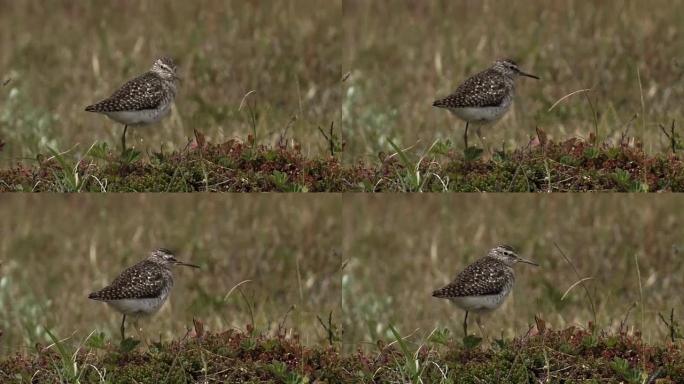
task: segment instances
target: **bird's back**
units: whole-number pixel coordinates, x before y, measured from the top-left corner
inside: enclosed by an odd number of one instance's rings
[[[434,297],[447,299],[459,297],[501,295],[510,290],[514,282],[514,276],[511,268],[499,261],[490,257],[485,257],[480,259],[468,266],[460,273],[456,277],[452,282],[444,287],[433,292]]]
[[[89,299],[104,301],[111,301],[129,299],[138,299],[155,298],[163,296],[173,285],[173,278],[171,272],[151,261],[145,260],[125,270],[108,286],[89,295]]]
[[[85,110],[89,112],[105,113],[112,112],[137,111],[155,109],[159,108],[161,104],[167,102],[169,98],[165,91],[162,78],[152,72],[147,72],[127,82],[115,92],[110,97],[95,104],[88,106]]]
[[[435,107],[451,109],[461,108],[484,107],[498,107],[503,105],[512,92],[514,84],[512,80],[490,68],[475,75],[465,80],[453,93],[446,97],[438,100],[433,103]]]

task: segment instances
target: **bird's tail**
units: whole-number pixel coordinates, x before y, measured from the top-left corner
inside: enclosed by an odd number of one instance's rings
[[[446,105],[444,101],[446,99],[437,99],[439,100],[434,101],[432,105],[433,107],[444,108],[446,107]]]
[[[89,299],[96,300],[101,300],[101,298],[98,292],[91,292],[88,296]]]
[[[444,289],[438,289],[433,291],[432,296],[438,298],[444,298],[446,297]]]

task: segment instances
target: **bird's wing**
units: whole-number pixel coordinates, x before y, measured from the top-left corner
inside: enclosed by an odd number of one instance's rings
[[[108,98],[86,108],[86,111],[93,112],[107,112],[130,111],[136,111],[150,109],[156,109],[160,104],[163,99],[164,92],[161,79],[156,75],[150,72],[148,72],[127,82],[113,94]]]
[[[97,300],[131,299],[152,298],[160,296],[164,286],[164,276],[160,268],[155,266],[150,268],[140,267],[144,261],[136,265],[125,270],[108,286],[96,292],[91,293],[89,298]]]
[[[509,277],[504,269],[497,268],[485,258],[470,265],[462,272],[449,284],[444,287],[433,292],[433,296],[441,298],[446,298],[466,296],[478,296],[495,295],[500,293],[504,290]]]
[[[485,107],[498,106],[502,104],[508,91],[500,74],[487,70],[471,77],[466,80],[450,95],[433,103],[434,107],[451,108],[478,107]]]

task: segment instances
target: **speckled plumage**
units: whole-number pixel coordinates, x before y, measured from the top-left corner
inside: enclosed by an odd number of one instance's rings
[[[121,327],[122,338],[124,338],[124,327],[126,315],[151,315],[158,311],[167,299],[174,284],[172,267],[176,265],[183,265],[198,268],[198,266],[178,261],[169,249],[160,248],[152,251],[148,258],[126,269],[107,286],[97,291],[91,293],[87,296],[91,299],[105,302],[124,315]]]
[[[177,92],[177,82],[180,78],[176,75],[177,67],[174,61],[166,56],[156,60],[149,71],[127,82],[108,98],[85,108],[85,111],[104,114],[111,119],[124,125],[124,129],[121,140],[122,144],[122,153],[126,153],[126,133],[129,125],[140,125],[156,123],[169,114]]]
[[[110,301],[126,299],[139,299],[160,297],[165,289],[170,290],[173,285],[173,277],[170,269],[166,268],[155,262],[146,259],[126,269],[108,286],[89,295],[90,299],[105,301]]]
[[[506,76],[492,67],[467,79],[451,94],[434,102],[432,106],[448,109],[470,107],[497,107],[503,105],[507,98],[512,97],[515,88],[513,79]]]
[[[86,107],[86,111],[91,112],[103,113],[108,112],[135,111],[158,108],[162,103],[167,102],[172,98],[173,93],[165,90],[163,81],[159,76],[152,72],[147,72],[127,82],[108,98],[90,106]]]
[[[490,250],[486,256],[469,265],[449,284],[432,292],[434,297],[448,299],[466,312],[464,323],[464,334],[467,334],[467,316],[470,311],[480,314],[492,311],[500,306],[513,289],[515,278],[513,266],[520,262],[536,265],[536,263],[520,258],[512,247],[505,245],[500,245]]]
[[[444,287],[433,292],[434,297],[450,299],[455,297],[470,296],[504,295],[510,292],[515,280],[512,267],[506,265],[501,261],[491,257],[484,257],[467,266],[453,281]]]
[[[466,122],[466,129],[464,135],[465,148],[468,148],[468,125],[471,123],[480,125],[492,123],[503,117],[512,105],[515,94],[515,80],[521,75],[538,79],[538,77],[521,71],[515,62],[510,59],[502,59],[494,62],[491,67],[468,78],[451,94],[441,99],[434,101],[433,106],[446,109],[450,112]],[[478,127],[478,136],[482,137]]]
[[[163,57],[156,61],[149,71],[127,82],[108,98],[85,108],[89,112],[103,113],[116,120],[116,115],[110,114],[114,112],[130,112],[160,109],[174,101],[177,89],[176,82],[178,78],[176,74],[177,67],[172,59]],[[124,124],[135,124],[146,123],[145,121],[118,121]]]

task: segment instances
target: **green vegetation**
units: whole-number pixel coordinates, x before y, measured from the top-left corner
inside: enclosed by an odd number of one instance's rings
[[[431,107],[433,101],[452,92],[465,77],[484,69],[496,58],[513,57],[527,71],[540,76],[542,80],[520,79],[514,107],[504,119],[492,127],[483,127],[482,132],[491,148],[523,148],[540,127],[557,143],[576,138],[587,141],[592,132],[602,141],[617,143],[637,137],[648,155],[668,151],[671,142],[661,129],[676,121],[680,127],[684,119],[684,62],[678,52],[684,51],[684,39],[679,38],[676,26],[684,24],[684,6],[661,0],[653,2],[627,2],[619,1],[550,3],[544,0],[514,1],[509,7],[486,1],[476,2],[442,0],[393,3],[390,8],[385,1],[344,0],[344,51],[343,72],[349,74],[344,83],[343,118],[349,160],[376,159],[376,153],[389,151],[389,140],[423,153],[436,140],[451,139],[462,152],[464,123],[445,111]],[[473,131],[470,142],[479,143]]]
[[[513,150],[500,149],[484,159],[481,151],[471,146],[466,153],[455,150],[450,142],[437,141],[423,153],[418,153],[414,150],[401,150],[392,144],[396,153],[388,156],[381,153],[381,166],[369,173],[373,177],[360,181],[363,190],[373,191],[440,192],[446,191],[467,192],[560,192],[603,191],[638,192],[684,191],[684,163],[679,153],[648,155],[640,143],[613,145],[597,142],[592,135],[588,141],[573,139],[561,142],[552,142],[540,130],[539,135],[524,148]]]
[[[568,383],[585,381],[639,383],[679,383],[683,377],[682,340],[682,228],[677,225],[684,202],[675,195],[601,195],[535,196],[527,194],[481,194],[406,196],[288,194],[284,196],[239,194],[229,199],[215,195],[113,196],[7,195],[0,205],[0,357],[0,382],[93,382],[193,382],[211,380],[288,383],[339,382],[393,383],[530,382]],[[128,334],[141,342],[117,340],[120,316],[105,305],[87,300],[88,292],[105,284],[123,267],[143,257],[142,252],[158,246],[173,248],[185,259],[202,267],[192,274],[179,270],[170,302],[152,319],[142,319]],[[483,321],[490,339],[482,340],[477,330],[466,338],[460,334],[463,312],[429,295],[492,245],[503,242],[517,246],[521,255],[540,263],[540,268],[516,268],[517,284],[507,302]]]
[[[195,274],[183,269],[176,270],[174,288],[166,305],[154,317],[138,319],[138,333],[134,322],[127,323],[127,336],[155,341],[180,338],[194,318],[201,319],[207,330],[245,330],[245,323],[259,334],[296,333],[306,345],[323,344],[340,332],[329,324],[339,324],[341,313],[339,267],[340,221],[334,220],[342,214],[339,198],[333,195],[309,196],[290,194],[278,197],[240,194],[230,199],[216,195],[198,194],[189,195],[167,194],[162,196],[143,194],[113,196],[45,194],[38,196],[6,195],[0,203],[0,356],[14,353],[39,343],[52,342],[46,329],[61,339],[86,340],[91,331],[103,332],[108,339],[118,339],[121,316],[105,304],[87,299],[89,293],[110,283],[122,269],[144,259],[153,248],[164,247],[173,249],[178,256],[201,267]]]
[[[432,291],[447,284],[466,266],[498,244],[509,244],[515,247],[521,256],[539,263],[539,267],[516,265],[516,282],[512,294],[500,308],[483,318],[484,327],[491,338],[510,339],[524,335],[538,315],[558,330],[577,326],[617,333],[622,329],[642,334],[646,344],[660,344],[671,339],[671,330],[661,317],[671,324],[670,315],[673,308],[675,322],[682,323],[684,300],[679,292],[684,283],[683,230],[676,225],[684,208],[684,200],[675,195],[631,194],[617,198],[610,194],[531,195],[527,194],[472,194],[403,196],[377,196],[365,194],[350,196],[343,208],[344,225],[343,250],[345,265],[342,275],[344,346],[347,352],[374,346],[377,340],[394,340],[393,325],[415,340],[428,339],[430,330],[448,328],[460,339],[464,312],[447,301],[431,297]],[[481,336],[474,319],[470,317],[470,333]]]
[[[176,383],[214,382],[241,383],[274,382],[290,384],[305,384],[315,378],[332,382],[339,372],[325,370],[328,362],[336,363],[339,357],[332,348],[307,349],[302,346],[298,338],[280,334],[270,337],[250,332],[229,331],[221,333],[204,333],[196,321],[195,329],[184,337],[172,342],[155,342],[143,351],[141,347],[132,351],[125,351],[99,334],[93,334],[77,346],[70,340],[59,340],[55,337],[50,345],[37,345],[33,355],[15,355],[0,361],[0,378],[3,382],[30,383],[151,383],[155,382]]]
[[[155,152],[145,155],[130,149],[123,157],[103,143],[94,144],[82,155],[50,149],[51,154],[38,157],[35,166],[19,165],[0,171],[0,192],[16,191],[91,192],[177,192],[210,191],[248,192],[261,191],[298,192],[487,192],[537,192],[608,191],[637,192],[684,191],[684,163],[679,153],[649,156],[638,143],[615,146],[597,143],[593,137],[589,141],[571,140],[557,143],[545,138],[543,133],[525,148],[510,151],[503,149],[486,156],[472,147],[465,153],[456,150],[450,142],[437,141],[422,154],[413,149],[403,150],[390,141],[394,154],[381,153],[379,165],[362,163],[348,164],[340,161],[337,151],[324,157],[306,158],[299,144],[282,143],[274,147],[256,144],[251,136],[244,142],[233,140],[218,144],[207,143],[203,135],[196,132],[196,139],[183,150]]]
[[[0,17],[0,158],[0,191],[283,191],[341,192],[352,191],[683,191],[681,125],[684,120],[682,76],[684,64],[672,54],[684,50],[673,26],[684,23],[684,6],[616,1],[547,4],[544,0],[524,1],[510,9],[481,2],[474,4],[444,0],[393,4],[391,18],[386,18],[387,6],[383,1],[334,0],[322,5],[313,0],[277,1],[267,7],[241,2],[212,2],[208,5],[167,3],[156,6],[154,23],[137,22],[150,14],[149,3],[96,4],[57,1],[46,4],[28,1],[8,3]],[[515,56],[524,68],[542,77],[542,81],[521,81],[514,109],[494,127],[484,128],[484,151],[474,148],[464,151],[460,140],[464,124],[430,103],[453,90],[464,77],[487,66],[494,57]],[[121,126],[100,116],[83,112],[84,106],[108,95],[127,78],[143,72],[160,53],[177,57],[184,80],[173,114],[161,124],[129,131],[134,149],[120,156],[103,143],[118,143]],[[188,142],[198,130],[212,139],[212,143]],[[94,37],[83,45],[83,35]]]
[[[81,343],[54,338],[50,345],[36,345],[34,352],[14,355],[0,360],[0,380],[9,383],[154,383],[191,383],[200,382],[305,384],[310,383],[491,383],[497,382],[516,383],[647,383],[674,384],[684,381],[684,352],[679,341],[656,345],[645,343],[640,336],[623,332],[612,334],[572,327],[558,331],[547,329],[543,321],[537,318],[537,325],[521,338],[496,340],[488,346],[466,344],[450,337],[448,331],[434,331],[429,339],[417,345],[396,333],[396,339],[390,343],[378,342],[376,351],[369,353],[361,351],[346,355],[340,354],[336,345],[305,347],[296,336],[290,337],[280,334],[269,336],[231,330],[220,333],[206,333],[195,322],[195,329],[182,338],[169,342],[156,342],[146,348],[124,351],[101,335],[93,334]]]
[[[395,332],[395,339],[388,344],[380,342],[372,354],[359,351],[346,361],[351,367],[345,368],[357,382],[368,383],[500,383],[628,383],[632,384],[651,383],[677,383],[684,379],[684,352],[679,341],[656,346],[644,342],[639,335],[633,335],[623,332],[612,334],[572,327],[561,330],[546,329],[545,321],[537,318],[537,323],[526,335],[512,339],[498,339],[486,346],[476,340],[454,340],[447,330],[434,330],[427,339],[415,342],[411,336],[402,336]]]
[[[203,143],[203,135],[201,139],[190,144],[185,150],[169,152],[155,152],[144,158],[136,151],[128,150],[122,157],[118,152],[110,150],[106,144],[94,144],[83,156],[51,150],[52,155],[39,159],[35,167],[20,165],[10,169],[0,171],[0,191],[33,191],[79,192],[83,191],[104,192],[177,192],[210,191],[250,192],[265,191],[300,192],[334,192],[348,189],[345,171],[335,157],[329,156],[311,160],[305,158],[299,146],[290,149],[285,143],[272,149],[255,143],[250,136],[248,143],[233,140],[220,144]]]
[[[49,152],[48,147],[66,149],[79,145],[83,151],[93,142],[119,143],[123,127],[101,115],[84,112],[85,107],[108,96],[126,80],[149,69],[155,58],[165,54],[177,60],[182,81],[174,110],[169,118],[157,125],[128,129],[129,144],[143,152],[164,149],[170,151],[183,149],[195,128],[222,142],[252,134],[257,142],[273,145],[283,138],[297,140],[308,153],[322,156],[329,152],[317,127],[340,126],[341,79],[341,0],[320,1],[314,0],[270,1],[267,6],[250,2],[214,1],[202,3],[172,1],[161,3],[127,2],[77,3],[67,0],[51,1],[26,1],[3,4],[0,20],[0,141],[6,143],[0,157],[2,168]]]

